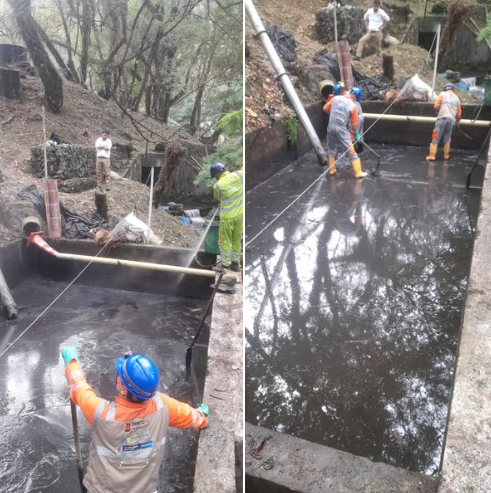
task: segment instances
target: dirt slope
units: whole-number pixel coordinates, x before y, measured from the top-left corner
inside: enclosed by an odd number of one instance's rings
[[[6,204],[18,201],[17,194],[24,186],[35,184],[41,189],[41,180],[31,175],[29,163],[31,146],[39,144],[43,141],[42,132],[41,109],[43,101],[43,89],[39,79],[30,76],[21,80],[22,88],[22,98],[20,102],[0,98],[0,168],[4,181],[0,185],[0,208],[5,208]],[[93,145],[103,128],[108,129],[113,143],[129,144],[142,153],[145,149],[145,141],[135,129],[128,117],[123,117],[116,103],[105,100],[78,85],[65,82],[65,102],[62,112],[56,116],[47,112],[47,135],[56,132],[64,142]],[[149,188],[139,183],[129,180],[114,181],[109,197],[110,214],[122,217],[131,212],[138,202],[139,218],[146,222],[147,218]],[[194,229],[184,225],[178,218],[173,217],[161,210],[154,210],[152,222],[153,229],[163,240],[165,245],[187,247],[195,245],[197,234]],[[173,126],[168,126],[139,114],[133,113],[132,116],[154,132],[153,139],[157,142],[168,138],[195,141],[197,140]],[[95,212],[93,189],[79,194],[70,194],[60,193],[60,199],[76,211],[83,214]],[[0,213],[0,246],[19,237],[19,231],[7,228]]]
[[[308,91],[297,74],[301,74],[305,67],[311,66],[314,52],[326,48],[331,52],[335,52],[334,42],[326,46],[316,40],[314,35],[315,13],[330,2],[323,0],[292,0],[287,4],[279,0],[258,0],[255,5],[262,20],[280,27],[292,33],[296,43],[297,62],[287,69],[302,101],[306,103],[317,101],[317,97]],[[251,54],[246,59],[245,75],[246,93],[245,101],[246,127],[248,131],[265,126],[268,119],[261,111],[269,106],[274,107],[278,116],[290,115],[291,111],[280,86],[276,81],[274,72],[259,42],[255,39],[252,27],[247,19],[246,24],[246,42]],[[427,62],[428,52],[421,47],[405,44],[391,47],[386,51],[394,56],[395,80],[408,78],[421,71],[420,76],[431,85],[432,73],[432,59]],[[425,0],[412,0],[408,2],[398,0],[384,1],[382,6],[390,16],[389,33],[400,40],[414,19],[423,15]],[[358,61],[352,60],[353,67],[371,77],[379,77],[383,74],[381,57],[374,55]],[[372,0],[341,1],[343,5],[351,5],[369,8],[372,4]],[[463,102],[475,102],[469,94],[458,92]],[[437,90],[441,89],[446,81],[438,75],[436,86]],[[429,11],[433,4],[429,4]]]

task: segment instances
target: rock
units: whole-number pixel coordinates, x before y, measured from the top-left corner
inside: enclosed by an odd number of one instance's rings
[[[365,33],[365,28],[363,19],[366,9],[361,7],[356,7],[348,6],[346,7],[337,8],[336,13],[337,20],[338,40],[346,39],[351,44],[356,44]],[[333,9],[327,9],[325,8],[315,13],[316,21],[314,27],[315,34],[318,40],[325,44],[330,42],[335,41],[334,32],[334,16]]]
[[[42,121],[42,115],[39,113],[31,113],[31,114],[27,116],[27,121],[30,122],[35,122]]]
[[[96,169],[96,154],[93,146],[60,144],[62,145],[47,146],[48,175],[63,180],[72,180],[75,178],[87,178],[95,175]],[[44,153],[42,144],[31,148],[31,168],[38,177],[44,177]],[[82,188],[83,191],[89,188]],[[77,190],[70,190],[74,192]]]
[[[67,193],[78,193],[95,188],[97,183],[96,182],[96,175],[84,178],[75,178],[64,180],[58,180],[58,190]]]

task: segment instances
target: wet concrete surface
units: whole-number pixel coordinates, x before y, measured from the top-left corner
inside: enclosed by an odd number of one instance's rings
[[[382,155],[381,176],[353,181],[350,166],[347,162],[334,179],[323,179],[247,248],[246,293],[246,422],[378,461],[430,475],[439,470],[464,300],[468,279],[483,172],[478,166],[470,191],[465,190],[466,174],[476,156],[455,149],[448,165],[426,163],[427,148],[377,147],[373,149]],[[247,198],[246,244],[321,173],[314,156],[309,154],[248,193]],[[365,170],[375,169],[377,162],[366,150],[361,157]]]
[[[202,393],[203,381],[199,380],[198,389],[185,381],[185,353],[199,322],[205,304],[202,300],[79,285],[75,284],[0,360],[0,492],[32,493],[36,492],[63,493],[79,492],[68,391],[59,349],[70,344],[76,347],[88,381],[103,398],[112,399],[115,394],[115,360],[128,349],[146,354],[155,361],[161,373],[160,390],[178,399],[196,405],[196,392]],[[198,437],[195,431],[171,429],[166,445],[166,455],[161,473],[159,492],[187,492],[192,490]],[[12,322],[0,321],[0,353],[62,290],[67,284],[29,277],[12,291],[21,309],[19,320]],[[79,422],[84,462],[87,462],[91,431],[79,410]],[[197,352],[206,352],[206,333]],[[193,364],[204,360],[203,356],[193,354]],[[205,371],[202,365],[195,370],[202,377]]]

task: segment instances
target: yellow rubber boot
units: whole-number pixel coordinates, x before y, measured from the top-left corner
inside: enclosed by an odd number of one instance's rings
[[[429,156],[426,157],[426,160],[431,161],[435,161],[436,157],[437,149],[437,144],[430,144],[430,149]]]
[[[444,144],[444,159],[447,160],[450,158],[450,143],[446,144]]]
[[[355,175],[355,178],[363,178],[367,176],[367,173],[362,171],[361,162],[360,158],[357,158],[352,161],[352,164]]]
[[[330,156],[329,157],[329,175],[335,175],[337,171],[334,165],[335,161],[335,158]]]

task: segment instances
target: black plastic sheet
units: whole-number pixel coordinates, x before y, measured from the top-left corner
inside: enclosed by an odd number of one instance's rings
[[[78,239],[93,238],[94,232],[102,228],[105,221],[101,215],[95,213],[90,216],[84,216],[75,212],[65,205],[60,200],[60,211],[62,222],[62,232],[63,236],[69,239]],[[44,193],[40,192],[35,185],[30,185],[19,192],[18,197],[32,202],[41,217],[46,221],[46,215]]]
[[[362,90],[363,94],[363,100],[386,100],[384,95],[391,86],[391,82],[387,79],[383,79],[379,81],[360,72],[352,67],[353,75],[356,86]],[[326,65],[334,78],[338,81],[340,80],[340,73],[336,55],[329,52],[325,49],[315,52],[313,59],[317,64]]]
[[[296,60],[296,55],[295,51],[296,45],[294,37],[291,33],[271,24],[265,23],[265,27],[268,34],[279,56],[285,61],[293,64]]]

